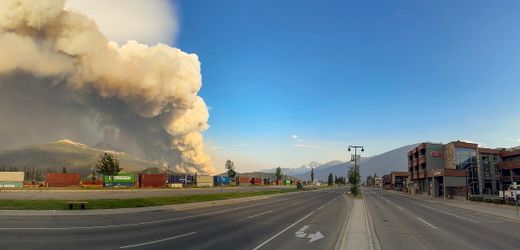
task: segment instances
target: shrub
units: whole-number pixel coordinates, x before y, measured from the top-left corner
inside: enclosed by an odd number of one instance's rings
[[[504,204],[504,200],[500,198],[495,198],[494,200],[493,198],[493,203],[496,204]]]
[[[487,198],[486,199],[485,197],[484,202],[488,203],[492,203],[493,201],[493,199]]]

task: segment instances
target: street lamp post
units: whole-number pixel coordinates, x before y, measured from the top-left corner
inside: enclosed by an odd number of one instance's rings
[[[361,149],[361,152],[364,152],[364,147],[361,145],[349,145],[348,147],[348,151],[350,152],[352,147],[354,150],[354,173],[356,180],[356,184],[355,182],[356,187],[356,191],[357,190],[359,183],[359,177],[358,179],[359,173],[358,164],[357,149]],[[347,178],[348,176],[348,169],[347,171]],[[357,194],[358,193],[354,194],[357,195]]]

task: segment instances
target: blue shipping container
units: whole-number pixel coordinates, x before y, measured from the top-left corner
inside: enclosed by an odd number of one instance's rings
[[[231,181],[231,179],[227,176],[214,176],[214,183],[217,185],[229,185]]]
[[[194,177],[190,175],[172,175],[168,176],[168,183],[179,183],[188,184],[193,183]]]

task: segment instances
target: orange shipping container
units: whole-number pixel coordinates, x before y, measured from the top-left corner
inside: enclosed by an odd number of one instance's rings
[[[165,187],[166,185],[166,174],[139,174],[139,187]]]
[[[237,185],[238,184],[250,184],[250,180],[251,182],[250,178],[246,177],[240,177],[236,178]]]
[[[46,186],[49,187],[66,187],[77,186],[81,185],[80,174],[70,173],[48,173],[46,176]]]

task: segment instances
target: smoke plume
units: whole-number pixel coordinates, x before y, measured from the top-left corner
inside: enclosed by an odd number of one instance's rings
[[[201,85],[200,63],[196,54],[189,54],[163,44],[149,47],[131,40],[122,46],[108,40],[98,29],[94,21],[81,14],[64,10],[64,1],[54,0],[27,1],[23,0],[1,0],[0,5],[0,139],[0,147],[66,137],[93,143],[98,140],[117,145],[133,153],[139,153],[148,159],[169,165],[179,171],[205,173],[214,173],[209,157],[204,151],[202,132],[208,128],[208,110],[202,98],[197,95]]]

